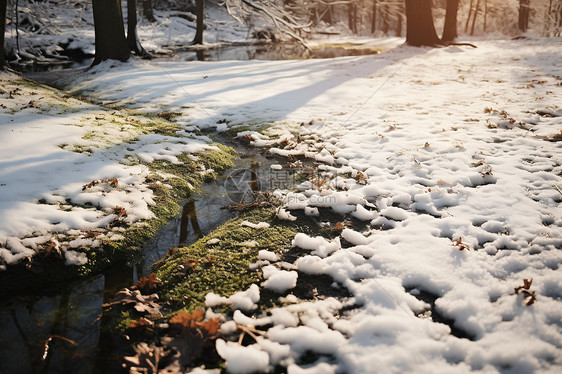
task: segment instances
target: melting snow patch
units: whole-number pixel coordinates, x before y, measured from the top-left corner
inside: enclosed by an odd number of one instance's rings
[[[265,250],[260,250],[258,254],[258,259],[260,260],[264,260],[272,262],[275,262],[279,260],[279,259],[278,255],[273,252]]]
[[[283,293],[286,291],[295,287],[297,282],[298,273],[294,271],[279,270],[273,266],[269,265],[262,268],[264,278],[266,281],[262,283],[262,287],[263,286],[278,293]]]
[[[227,298],[213,293],[208,293],[205,298],[205,306],[213,307],[224,304],[231,304],[233,309],[240,309],[245,311],[249,311],[257,308],[256,303],[260,300],[260,296],[259,287],[253,283],[248,290],[234,293],[233,295]]]
[[[283,208],[279,208],[276,215],[278,219],[282,220],[295,221],[297,218]]]
[[[329,242],[324,238],[319,236],[312,238],[307,235],[303,233],[297,233],[295,237],[292,242],[292,247],[299,247],[306,250],[312,250],[312,254],[323,258],[327,256],[341,247],[338,239],[333,241]]]
[[[216,344],[217,353],[227,362],[227,370],[234,374],[249,374],[257,372],[267,372],[269,367],[269,354],[263,351],[258,344],[251,345],[245,347],[237,343],[231,342],[226,342],[221,339],[217,339]]]
[[[256,224],[248,221],[244,221],[239,224],[242,226],[246,226],[252,228],[266,228],[270,227],[270,224],[266,222],[260,222]]]

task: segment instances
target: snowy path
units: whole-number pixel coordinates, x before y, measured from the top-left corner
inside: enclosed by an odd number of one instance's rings
[[[301,354],[311,350],[323,357],[305,373],[491,372],[559,372],[562,367],[562,276],[560,272],[562,237],[562,154],[559,139],[562,128],[562,39],[536,40],[478,42],[479,49],[463,48],[421,49],[402,46],[378,56],[305,61],[184,63],[134,61],[110,70],[103,64],[95,69],[96,75],[84,75],[71,87],[104,100],[133,105],[155,112],[163,107],[184,113],[179,122],[225,131],[227,124],[272,123],[280,138],[275,141],[253,134],[257,146],[288,138],[289,146],[270,150],[281,155],[307,155],[325,163],[333,190],[319,191],[304,183],[297,192],[280,192],[290,209],[325,207],[365,222],[361,232],[346,228],[334,242],[298,234],[293,243],[312,252],[292,265],[282,264],[277,266],[317,274],[331,274],[338,285],[348,288],[359,307],[338,318],[341,302],[332,298],[278,308],[260,322],[274,324],[255,345],[244,348],[220,341],[217,347],[233,373],[264,369],[278,363],[289,367],[289,373],[304,373],[295,364]],[[537,293],[534,305],[525,305],[533,298],[514,294],[514,288],[523,285],[525,279],[534,279],[528,291]],[[450,320],[456,334],[446,324],[435,322],[439,319]],[[277,270],[268,268],[270,277]]]

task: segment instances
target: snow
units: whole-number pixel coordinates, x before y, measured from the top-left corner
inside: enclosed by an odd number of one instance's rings
[[[283,293],[286,291],[295,287],[297,283],[298,273],[294,271],[279,270],[271,265],[269,265],[262,268],[263,276],[266,281],[262,283],[262,286],[275,292],[279,293]]]
[[[263,351],[256,345],[247,346],[245,347],[233,342],[226,342],[221,339],[217,339],[216,344],[217,351],[221,357],[227,361],[227,370],[234,374],[248,374],[256,372],[263,372],[267,371],[269,363],[269,357],[268,353]]]
[[[2,142],[0,149],[0,263],[12,264],[33,256],[39,248],[31,242],[35,238],[53,238],[62,240],[62,236],[70,236],[61,243],[61,249],[76,248],[80,235],[89,230],[106,229],[105,237],[118,238],[107,226],[117,218],[128,224],[140,224],[153,216],[149,206],[154,205],[153,194],[146,181],[148,173],[146,166],[127,164],[124,158],[136,156],[147,161],[164,160],[178,164],[177,155],[216,148],[209,145],[209,139],[155,135],[142,135],[124,120],[125,112],[109,110],[74,99],[55,98],[49,90],[23,86],[15,90],[16,75],[1,73],[0,78],[3,88],[14,93],[0,92],[6,107],[0,110],[0,138]],[[84,253],[73,251],[65,254],[66,264],[83,265],[87,259]],[[98,131],[103,126],[111,140],[109,144],[99,143],[99,138],[89,138],[90,132]],[[117,207],[123,208],[127,214],[118,218],[113,209]],[[130,116],[129,121],[150,122],[145,118]],[[75,145],[89,151],[82,153],[72,151]],[[103,180],[117,180],[115,187]],[[115,126],[129,131],[112,131]],[[34,108],[20,109],[36,102]],[[99,183],[86,187],[92,180]],[[75,234],[67,235],[74,230]]]
[[[287,293],[302,278],[299,274],[328,275],[351,296],[344,300],[324,296],[306,302],[291,294],[279,300],[292,302],[261,313],[273,323],[256,343],[246,347],[218,339],[216,346],[231,372],[269,371],[277,361],[294,373],[309,372],[381,373],[556,372],[562,371],[562,273],[561,148],[555,137],[562,131],[562,117],[537,114],[542,112],[559,113],[561,103],[562,39],[545,39],[476,41],[477,49],[458,46],[431,49],[401,46],[379,55],[303,61],[244,61],[194,62],[133,60],[110,69],[104,64],[69,81],[69,89],[150,112],[164,107],[189,115],[189,125],[215,130],[217,122],[270,124],[270,134],[249,133],[254,145],[282,157],[301,155],[323,164],[330,180],[319,190],[309,180],[290,191],[276,191],[285,205],[277,212],[280,219],[296,219],[295,211],[301,211],[323,222],[323,210],[363,223],[336,232],[333,240],[297,232],[291,243],[305,252],[294,263],[296,270],[267,265],[269,255],[262,254],[265,287]],[[53,213],[41,210],[31,201],[47,193],[53,198],[80,195],[79,186],[92,178],[130,177],[129,184],[141,183],[142,177],[121,164],[107,174],[92,164],[93,173],[59,185],[21,172],[17,178],[29,178],[14,200],[23,210],[12,211],[10,249],[1,248],[3,258],[28,256],[29,247],[21,246],[16,234],[34,225],[30,222]],[[253,284],[248,290],[226,297],[210,293],[205,300],[208,307],[229,304],[248,313],[256,310],[261,288]],[[57,138],[37,144],[38,159],[27,161],[38,173],[44,160],[60,160],[65,167],[84,158],[56,149]],[[536,300],[532,305],[513,289],[532,277]],[[70,228],[98,225],[97,212],[85,209]],[[51,125],[65,140],[82,136],[82,129]],[[322,357],[309,367],[297,367],[298,359],[309,350]],[[31,135],[33,124],[48,133],[46,125],[21,120],[19,127]],[[35,146],[32,135],[28,140],[17,140],[20,150]],[[286,138],[295,145],[277,149],[278,139]],[[3,200],[2,215],[15,206],[10,200]],[[37,237],[54,228],[51,221]],[[9,127],[4,125],[1,136],[9,136]],[[115,202],[125,200],[115,190]]]
[[[294,221],[298,218],[294,216],[288,211],[284,208],[279,208],[277,212],[276,217],[281,220]]]
[[[260,250],[258,253],[258,259],[261,260],[266,260],[272,262],[280,261],[279,260],[279,256],[273,252],[265,250]]]
[[[266,222],[253,223],[248,221],[244,221],[239,224],[242,226],[244,226],[256,229],[262,228],[266,228],[270,227],[270,224]]]
[[[325,238],[318,236],[313,238],[303,233],[298,233],[295,237],[292,242],[292,247],[299,247],[306,250],[312,250],[311,254],[321,257],[326,257],[331,253],[339,249],[340,245],[338,241],[334,241],[328,242]]]
[[[294,364],[289,365],[287,369],[287,374],[335,374],[337,368],[335,365],[331,365],[327,363],[319,363],[319,364],[304,368],[298,366]]]
[[[253,283],[248,289],[244,291],[240,291],[235,293],[229,297],[225,297],[212,293],[207,294],[205,300],[205,305],[210,307],[214,307],[219,305],[228,304],[232,305],[232,308],[236,310],[237,309],[247,311],[253,310],[257,307],[256,303],[260,300],[260,294],[259,287]]]

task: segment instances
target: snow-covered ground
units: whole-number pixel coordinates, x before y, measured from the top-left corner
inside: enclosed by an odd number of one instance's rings
[[[58,93],[45,87],[18,83],[19,77],[14,74],[0,72],[0,272],[6,266],[34,256],[39,249],[52,243],[63,254],[67,264],[82,265],[87,261],[86,254],[75,249],[83,246],[95,248],[105,239],[120,240],[122,228],[106,229],[112,221],[119,219],[128,225],[137,223],[152,217],[153,193],[145,179],[150,174],[145,166],[134,161],[151,162],[155,160],[177,163],[179,153],[192,153],[216,147],[209,146],[210,139],[178,128],[175,136],[144,133],[158,127],[158,120],[132,116],[128,111],[110,110]],[[101,229],[94,237],[86,231]]]
[[[377,56],[301,61],[269,61],[186,63],[133,61],[110,70],[102,66],[72,82],[70,88],[149,110],[162,106],[185,113],[185,120],[198,126],[225,130],[224,118],[232,125],[247,123],[271,123],[282,140],[287,138],[290,145],[270,151],[284,156],[303,154],[321,161],[332,176],[331,188],[319,191],[304,183],[297,192],[279,192],[286,200],[288,209],[327,207],[365,222],[362,232],[347,228],[333,242],[298,234],[293,244],[312,251],[291,266],[279,264],[279,287],[288,284],[286,274],[295,269],[305,273],[333,275],[335,286],[349,288],[358,307],[337,320],[334,313],[343,306],[337,299],[327,299],[275,309],[265,322],[257,319],[254,324],[274,324],[257,344],[243,349],[221,341],[217,346],[233,372],[248,372],[281,362],[292,373],[304,372],[293,364],[297,356],[309,350],[327,356],[306,372],[388,373],[409,372],[559,372],[562,367],[562,275],[560,271],[562,239],[562,156],[559,143],[562,126],[562,39],[477,42],[479,48],[459,47],[429,49],[401,46]],[[435,300],[433,312],[453,322],[457,337],[447,325],[435,322],[424,294]],[[531,296],[515,295],[514,288],[524,285],[524,278],[533,280],[528,292],[535,292],[536,301],[528,306]],[[270,289],[275,287],[276,268],[266,267]],[[253,133],[256,146],[277,142]]]
[[[562,371],[562,208],[562,154],[559,140],[562,129],[562,39],[513,40],[477,41],[478,49],[457,46],[435,49],[401,46],[379,55],[320,60],[190,62],[132,61],[110,68],[108,62],[66,82],[69,89],[106,101],[153,112],[163,108],[184,113],[177,123],[221,130],[241,124],[269,124],[278,138],[247,132],[257,146],[272,145],[270,152],[286,156],[304,155],[318,160],[331,181],[323,184],[320,191],[307,181],[292,191],[278,191],[288,210],[303,209],[322,220],[323,207],[347,217],[364,222],[363,227],[344,228],[337,239],[330,241],[300,233],[294,239],[293,244],[311,252],[290,265],[263,254],[267,280],[260,286],[282,291],[293,287],[297,273],[328,274],[334,278],[334,287],[346,287],[353,296],[348,301],[326,298],[300,304],[291,294],[282,299],[288,304],[256,319],[247,320],[259,293],[257,286],[235,296],[210,295],[210,306],[222,301],[245,307],[234,315],[236,323],[270,326],[256,344],[245,348],[219,339],[216,346],[231,372],[267,371],[273,364],[287,365],[289,373],[350,373],[453,372],[556,373]],[[27,160],[36,167],[7,173],[19,160],[3,148],[1,182],[35,186],[33,194],[72,190],[26,172],[40,168],[40,163],[62,157],[53,152],[63,137],[76,137],[80,128],[49,126],[50,140],[43,140],[38,155]],[[30,204],[31,194],[18,193],[1,207],[1,232],[6,235],[6,212],[17,204]],[[16,128],[2,124],[0,139],[19,141],[10,131],[28,128],[31,135],[36,124],[22,117]],[[311,350],[322,358],[305,369],[296,365],[298,356]],[[35,147],[30,136],[22,146]],[[337,313],[345,304],[349,310],[341,316]],[[83,181],[71,185],[78,192]],[[106,178],[101,173],[88,178]]]

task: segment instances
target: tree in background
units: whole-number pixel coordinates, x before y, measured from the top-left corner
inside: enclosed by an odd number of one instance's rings
[[[125,36],[122,12],[120,0],[92,0],[93,8],[95,35],[95,57],[92,65],[96,65],[103,61],[110,59],[125,61],[130,57],[130,51]]]
[[[519,15],[518,24],[519,30],[523,32],[527,31],[528,27],[529,20],[530,6],[530,0],[520,0],[519,3]]]
[[[6,65],[5,56],[4,42],[4,38],[6,22],[7,0],[0,0],[0,70],[4,70]]]
[[[373,0],[372,16],[371,23],[371,33],[373,33],[374,34],[376,30],[376,23],[378,7],[378,0]]]
[[[127,41],[130,51],[139,56],[144,56],[148,55],[140,43],[137,32],[137,0],[127,0],[127,30],[128,28],[127,37]]]
[[[444,28],[442,38],[442,42],[451,42],[455,40],[458,36],[457,31],[457,16],[458,10],[459,0],[447,0],[446,14]]]
[[[353,34],[357,34],[357,6],[354,1],[350,1],[347,5],[348,9],[348,21],[349,29],[351,30]]]
[[[407,27],[406,43],[415,46],[434,46],[442,43],[436,33],[433,21],[431,6],[431,0],[405,0],[406,9]]]
[[[205,26],[204,23],[205,0],[197,0],[196,3],[196,15],[197,19],[196,24],[196,33],[194,38],[191,44],[195,45],[198,44],[203,44],[203,31]]]
[[[156,22],[156,20],[153,13],[153,9],[152,0],[142,0],[143,12],[144,17],[150,22]]]

